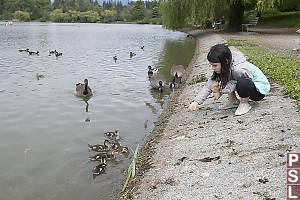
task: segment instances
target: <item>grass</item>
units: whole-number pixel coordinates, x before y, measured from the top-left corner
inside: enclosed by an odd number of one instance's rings
[[[268,13],[264,13],[261,17],[258,23],[258,26],[265,26],[283,28],[299,28],[300,26],[300,11],[296,11],[298,12],[282,12]]]
[[[248,61],[259,67],[265,75],[274,80],[279,84],[284,86],[284,93],[297,101],[298,109],[300,112],[300,62],[299,58],[295,55],[288,55],[272,51],[267,46],[260,42],[252,41],[250,45],[248,41],[238,40],[229,40],[228,43],[229,46],[236,46],[248,57]]]
[[[192,79],[189,83],[189,85],[191,85],[202,82],[205,82],[209,79],[204,75],[206,74],[201,74],[197,76]]]
[[[139,144],[136,148],[135,152],[132,151],[134,150],[131,150],[133,154],[133,158],[131,163],[128,169],[127,177],[123,187],[122,192],[124,192],[127,186],[131,179],[133,179],[135,177],[136,169],[136,163],[138,160],[138,150]]]

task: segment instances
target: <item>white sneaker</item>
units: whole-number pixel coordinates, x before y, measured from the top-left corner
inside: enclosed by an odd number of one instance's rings
[[[244,114],[248,112],[251,108],[250,104],[248,103],[240,103],[236,111],[235,110],[235,115],[238,115],[239,116]]]
[[[228,100],[224,105],[219,106],[219,109],[223,110],[227,109],[234,108],[238,107],[239,103],[239,100],[237,100],[233,101],[233,102]]]

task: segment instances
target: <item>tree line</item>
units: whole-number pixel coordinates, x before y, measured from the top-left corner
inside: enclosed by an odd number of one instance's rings
[[[162,23],[160,9],[160,4],[157,0],[151,1],[129,1],[127,5],[123,5],[121,1],[112,0],[104,1],[102,7],[97,0],[54,0],[52,4],[50,0],[0,0],[0,20],[38,21],[45,22],[45,21],[73,23],[79,22],[84,23],[93,23],[97,22],[104,23],[113,23],[117,22],[128,23],[147,23],[160,24]]]
[[[160,2],[163,21],[163,25],[167,28],[172,29],[177,29],[182,27],[198,25],[202,28],[209,28],[214,21],[219,20],[224,16],[227,22],[227,28],[233,30],[239,30],[243,22],[247,22],[248,18],[256,17],[260,17],[263,13],[276,10],[281,11],[299,11],[300,7],[299,0],[161,0]]]

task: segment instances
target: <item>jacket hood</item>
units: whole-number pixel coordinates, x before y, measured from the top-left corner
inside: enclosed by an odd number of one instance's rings
[[[246,56],[236,48],[231,46],[229,48],[232,54],[232,66],[235,66],[241,63],[247,62],[246,61]]]

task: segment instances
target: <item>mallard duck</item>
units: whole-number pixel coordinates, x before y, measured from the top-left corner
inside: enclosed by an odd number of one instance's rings
[[[38,81],[40,78],[44,78],[44,75],[37,73],[36,75]]]
[[[181,80],[183,75],[185,71],[184,67],[181,65],[175,65],[171,68],[170,72],[173,78],[172,83],[171,82],[170,87],[174,87],[175,85],[176,78],[179,78],[180,79],[179,83],[183,82]]]
[[[20,49],[19,52],[29,52],[29,51],[28,47],[27,49]]]
[[[152,68],[149,64],[148,69],[148,76],[152,76],[153,74],[158,72],[158,69],[154,68]]]
[[[88,144],[90,150],[96,151],[99,152],[103,151],[107,151],[109,150],[109,146],[110,142],[107,140],[105,140],[103,145],[97,144],[96,145],[92,145]]]
[[[88,97],[93,95],[92,91],[88,85],[88,79],[85,79],[84,82],[84,84],[80,83],[76,84],[76,96],[83,97]]]
[[[150,83],[152,88],[157,89],[161,92],[163,92],[163,88],[165,84],[165,79],[161,76],[155,75],[157,76],[152,76],[150,79]]]
[[[113,59],[115,62],[116,64],[117,58],[118,60],[117,56],[114,56]]]
[[[95,166],[92,171],[93,171],[93,175],[95,175],[96,176],[104,173],[106,169],[106,165],[102,164],[98,164],[100,165]]]
[[[91,161],[101,161],[103,157],[104,158],[108,160],[113,159],[114,159],[117,154],[118,156],[119,152],[117,150],[113,150],[109,153],[102,152],[90,157],[89,157]]]
[[[131,52],[130,53],[130,58],[131,58],[136,55],[135,53]]]
[[[34,52],[36,51],[28,51],[29,55],[39,55],[39,51]]]
[[[105,135],[109,138],[113,140],[119,140],[120,138],[119,131],[117,130],[114,132],[112,132],[110,131],[103,134]]]

